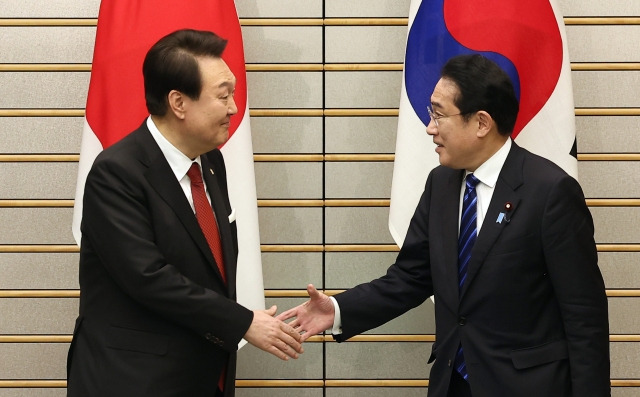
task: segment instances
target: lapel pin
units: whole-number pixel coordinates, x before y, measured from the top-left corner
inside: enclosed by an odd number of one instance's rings
[[[505,223],[509,223],[511,219],[510,218],[509,213],[513,208],[513,207],[512,203],[508,202],[506,202],[504,207],[505,209],[505,211],[504,220],[507,222]]]
[[[508,202],[506,202],[504,206],[504,212],[500,212],[496,220],[496,223],[501,224],[503,220],[507,223],[511,222],[510,221],[509,213],[512,209],[513,207],[512,203]]]
[[[214,172],[212,168],[209,168],[211,174],[214,175]]]

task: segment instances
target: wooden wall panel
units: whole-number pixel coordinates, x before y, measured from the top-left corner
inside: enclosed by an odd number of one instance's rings
[[[334,292],[381,275],[398,252],[387,230],[388,205],[409,0],[238,0],[237,6],[244,34],[259,201],[260,226],[267,305],[276,304],[282,310],[303,302],[308,282]],[[77,250],[71,237],[70,226],[81,132],[99,0],[4,1],[0,15],[0,131],[0,295],[0,357],[0,397],[51,397],[64,395],[65,359],[77,306]],[[640,391],[640,322],[637,309],[640,295],[640,172],[640,104],[636,93],[640,78],[640,3],[621,0],[561,0],[573,69],[580,179],[595,220],[600,264],[608,289],[611,318],[613,396],[636,396]],[[433,341],[433,305],[428,301],[407,314],[342,346],[323,336],[312,337],[301,360],[283,363],[250,346],[241,350],[238,372],[238,397],[313,396],[347,397],[400,395],[410,397],[424,394],[428,386],[427,354]]]

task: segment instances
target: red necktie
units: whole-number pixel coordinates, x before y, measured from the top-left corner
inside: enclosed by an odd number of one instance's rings
[[[187,173],[191,181],[191,189],[193,201],[196,213],[196,217],[206,239],[222,277],[226,284],[226,275],[224,266],[222,249],[220,236],[215,216],[211,206],[206,195],[203,182],[198,163],[194,162],[191,166]],[[226,373],[226,364],[222,370],[218,384],[219,389],[223,392]]]
[[[203,182],[198,163],[194,162],[187,173],[191,181],[191,191],[197,219],[209,246],[223,279],[226,284],[226,277],[220,236],[215,216],[211,206],[206,195]]]

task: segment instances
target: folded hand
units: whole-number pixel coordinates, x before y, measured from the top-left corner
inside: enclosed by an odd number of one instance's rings
[[[289,325],[273,317],[276,313],[277,307],[273,306],[267,310],[258,310],[254,311],[254,318],[249,328],[244,337],[246,341],[257,347],[278,357],[283,360],[287,360],[290,358],[298,359],[298,354],[304,353],[301,344],[302,339],[298,332]]]

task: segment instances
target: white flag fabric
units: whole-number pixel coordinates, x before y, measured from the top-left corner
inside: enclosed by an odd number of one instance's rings
[[[163,0],[103,0],[100,7],[82,140],[72,228],[77,245],[81,242],[80,228],[85,180],[96,156],[105,148],[116,142],[138,127],[148,114],[145,104],[142,71],[142,63],[148,49],[160,38],[178,29],[187,28],[212,31],[229,41],[222,57],[234,74],[237,81],[234,98],[238,107],[238,113],[231,118],[228,142],[221,148],[226,164],[229,195],[232,206],[237,212],[237,222],[239,251],[237,277],[237,297],[240,304],[252,310],[260,310],[265,308],[258,222],[258,216],[246,80],[246,74],[241,29],[233,0],[190,0],[186,2]]]
[[[443,65],[453,56],[464,54],[479,53],[495,61],[510,75],[520,102],[520,110],[512,137],[519,145],[556,163],[577,180],[577,165],[575,135],[575,118],[570,67],[563,19],[556,0],[411,0],[409,23],[400,104],[389,221],[390,231],[397,245],[402,246],[410,220],[415,210],[430,171],[439,164],[432,139],[426,133],[429,116],[426,109]]]

